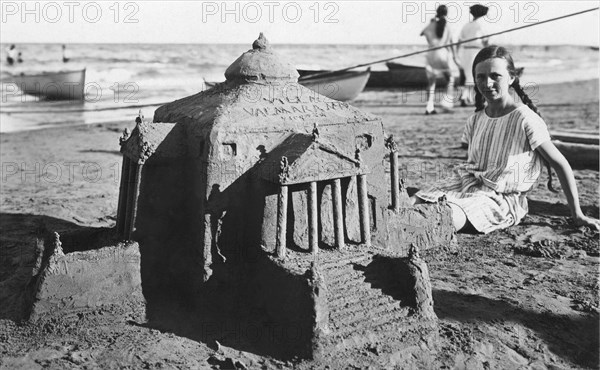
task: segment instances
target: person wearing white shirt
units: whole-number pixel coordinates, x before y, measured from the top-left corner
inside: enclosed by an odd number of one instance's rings
[[[457,46],[460,63],[464,71],[465,77],[465,85],[462,90],[460,100],[462,106],[474,105],[474,83],[472,69],[474,59],[477,53],[483,48],[488,46],[489,41],[487,37],[462,44]],[[485,35],[485,26],[483,17],[487,15],[488,7],[478,4],[476,4],[470,7],[470,12],[474,19],[463,27],[459,37],[459,41],[467,40],[483,36]]]

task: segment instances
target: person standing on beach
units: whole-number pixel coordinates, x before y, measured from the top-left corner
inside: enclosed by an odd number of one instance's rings
[[[468,145],[467,162],[456,166],[452,175],[429,188],[418,192],[412,197],[413,204],[435,202],[445,196],[452,210],[452,217],[456,231],[472,231],[487,233],[518,224],[528,212],[527,193],[533,188],[541,173],[544,160],[556,171],[566,198],[575,225],[590,227],[595,230],[600,230],[600,221],[584,215],[580,207],[577,188],[573,172],[568,162],[551,141],[548,129],[537,108],[522,88],[511,54],[503,47],[492,45],[483,49],[476,55],[472,72],[475,82],[475,113],[468,118],[461,140]],[[518,95],[522,103],[514,100],[510,88]],[[549,188],[552,179],[550,173]]]
[[[14,44],[13,44],[8,48],[6,49],[7,57],[6,56],[7,63],[12,66],[17,59],[17,53],[18,53]]]
[[[66,47],[67,46],[63,44],[62,47],[62,59],[64,63],[67,63],[70,59],[70,54]]]
[[[448,80],[447,93],[443,98],[440,104],[447,110],[451,110],[453,107],[455,78],[456,79],[461,75],[457,63],[454,49],[452,46],[448,46],[431,51],[426,54],[426,73],[428,82],[427,89],[427,102],[425,114],[433,114],[437,113],[434,107],[434,102],[436,79],[441,76],[445,77]],[[453,39],[450,28],[447,23],[446,17],[448,12],[446,5],[440,5],[436,11],[436,15],[425,28],[421,33],[426,39],[430,48],[451,44]]]
[[[474,81],[471,72],[474,59],[480,49],[487,46],[489,41],[486,37],[468,42],[457,46],[460,63],[465,73],[465,85],[461,93],[461,106],[474,105]],[[462,41],[484,36],[486,33],[483,17],[487,15],[488,7],[478,4],[469,7],[473,20],[465,25],[462,29],[458,41]]]

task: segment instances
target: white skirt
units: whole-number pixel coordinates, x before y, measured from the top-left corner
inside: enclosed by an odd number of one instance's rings
[[[450,51],[446,48],[442,48],[432,51],[428,52],[425,57],[426,59],[426,73],[431,76],[439,77],[443,75],[456,77],[460,76],[460,69],[456,64],[454,60]]]
[[[474,60],[477,54],[481,49],[477,48],[468,48],[462,47],[459,52],[459,60],[462,65],[465,75],[465,84],[468,86],[474,86],[474,81],[472,72],[472,68]]]
[[[477,231],[486,234],[496,230],[503,229],[518,224],[527,213],[528,209],[527,199],[524,193],[499,193],[492,189],[482,184],[465,189],[460,189],[460,184],[454,183],[448,183],[448,185],[433,187],[417,192],[415,195],[425,201],[435,203],[444,195],[448,203],[455,204],[463,210],[468,220]]]

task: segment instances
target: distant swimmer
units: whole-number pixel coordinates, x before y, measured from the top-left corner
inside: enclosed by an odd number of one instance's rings
[[[20,63],[24,62],[23,61],[22,56],[22,52],[18,52],[17,62]]]
[[[451,110],[453,106],[455,80],[460,76],[460,71],[455,59],[455,52],[453,46],[448,46],[431,51],[426,54],[426,72],[428,81],[427,92],[427,104],[425,114],[433,114],[437,113],[434,107],[434,101],[436,81],[437,77],[443,76],[448,80],[447,95],[444,96],[440,104],[447,110]],[[435,18],[431,20],[427,27],[422,31],[421,36],[425,36],[430,48],[442,46],[452,43],[452,35],[446,19],[448,8],[444,5],[440,5],[437,9]]]
[[[483,38],[458,45],[458,52],[461,64],[465,74],[465,85],[461,94],[461,106],[474,105],[474,83],[472,69],[474,59],[477,54],[482,48],[487,46],[489,42],[488,38]],[[470,12],[474,20],[466,24],[462,29],[458,41],[462,41],[485,36],[485,26],[483,18],[488,13],[488,7],[478,4],[470,6]]]
[[[17,52],[16,47],[13,43],[9,48],[6,49],[7,55],[7,63],[12,66],[17,59]]]
[[[70,59],[70,52],[66,49],[66,45],[63,44],[62,47],[62,58],[64,63],[67,63]]]

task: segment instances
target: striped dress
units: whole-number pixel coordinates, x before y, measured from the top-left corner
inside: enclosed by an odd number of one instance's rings
[[[533,187],[540,175],[543,168],[542,157],[534,150],[541,144],[551,139],[545,122],[525,104],[502,117],[491,118],[482,110],[469,117],[461,140],[468,145],[468,153],[467,162],[456,166],[452,174],[432,187],[420,191],[415,195],[428,202],[435,202],[444,194],[448,202],[458,205],[465,213],[469,221],[479,232],[486,233],[518,224],[528,211],[528,206],[525,194]]]

